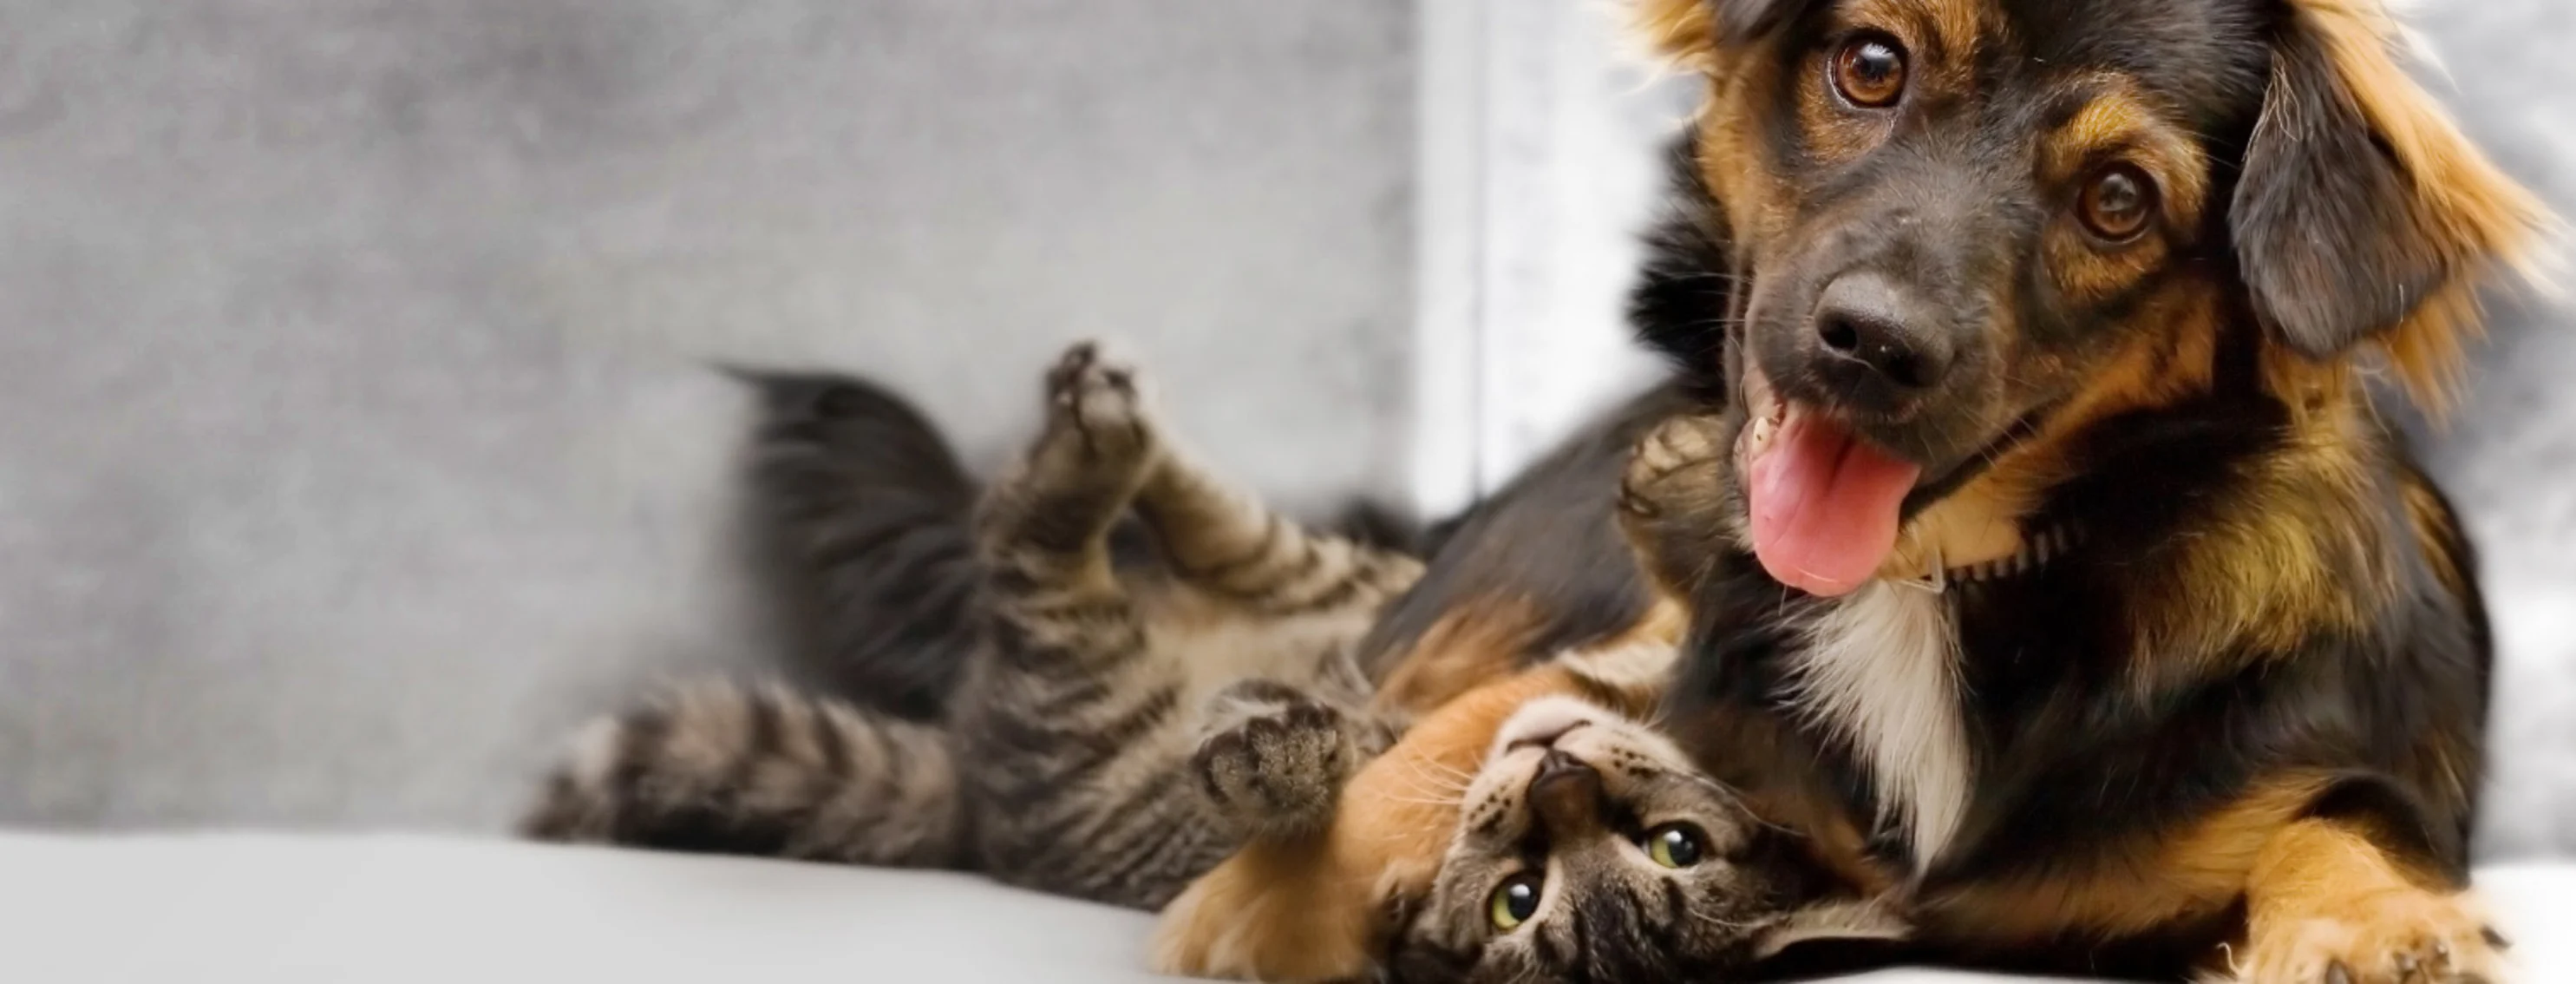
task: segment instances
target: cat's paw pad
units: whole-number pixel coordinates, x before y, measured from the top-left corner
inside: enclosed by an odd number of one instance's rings
[[[1725,422],[1713,416],[1681,415],[1666,419],[1636,443],[1621,480],[1618,516],[1622,531],[1640,561],[1666,591],[1688,592],[1724,545],[1725,486],[1729,446]]]
[[[1098,461],[1130,461],[1142,458],[1151,442],[1147,416],[1137,385],[1137,374],[1131,367],[1103,356],[1099,344],[1087,341],[1072,345],[1046,373],[1046,390],[1050,437],[1071,438],[1087,458]]]
[[[2370,894],[2327,913],[2266,928],[2253,939],[2236,973],[2244,984],[2500,984],[2509,979],[2502,955],[2504,941],[2469,897],[2403,890]]]
[[[1724,422],[1716,417],[1686,414],[1665,420],[1636,443],[1621,482],[1620,503],[1623,512],[1639,519],[1651,520],[1705,506],[1714,500],[1721,487],[1725,465]]]
[[[1344,782],[1365,756],[1350,719],[1339,709],[1284,686],[1252,680],[1218,695],[1210,727],[1193,755],[1192,769],[1213,806],[1251,833],[1288,834],[1317,830],[1329,821]]]

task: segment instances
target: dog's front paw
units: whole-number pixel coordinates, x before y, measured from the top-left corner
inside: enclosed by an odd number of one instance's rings
[[[1320,830],[1330,822],[1343,786],[1370,754],[1360,728],[1345,712],[1297,689],[1270,681],[1252,680],[1230,686],[1213,698],[1207,729],[1192,758],[1191,768],[1216,811],[1248,836],[1294,836]]]
[[[2509,980],[2502,954],[2503,941],[2469,896],[2402,889],[2370,893],[2332,911],[2257,926],[2236,972],[2244,984],[2501,984]]]

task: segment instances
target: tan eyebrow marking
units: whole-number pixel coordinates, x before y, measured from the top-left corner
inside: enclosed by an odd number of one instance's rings
[[[2042,174],[2053,183],[2080,180],[2079,171],[2111,151],[2147,170],[2156,180],[2169,219],[2185,223],[2198,216],[2206,200],[2209,168],[2206,157],[2184,131],[2168,122],[2149,101],[2137,95],[2125,80],[2110,76],[2097,85],[2102,90],[2062,126],[2044,138]]]
[[[1914,35],[1906,39],[1922,54],[1937,56],[1945,69],[1964,68],[1984,38],[1985,0],[1861,0],[1838,19],[1847,27],[1868,26]]]

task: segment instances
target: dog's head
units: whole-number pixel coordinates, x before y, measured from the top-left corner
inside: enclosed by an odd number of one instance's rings
[[[2011,553],[2011,520],[2071,465],[2053,448],[2094,422],[2240,385],[2299,414],[2346,402],[2356,359],[2378,356],[2419,396],[2440,390],[2475,319],[2474,287],[2490,269],[2527,262],[2548,217],[2464,139],[2401,65],[2403,34],[2376,0],[1633,0],[1645,33],[1662,54],[1710,82],[1688,162],[1699,211],[1653,272],[1669,289],[1642,302],[1645,334],[1696,372],[1718,376],[1738,413],[1740,536],[1777,579],[1819,594],[1842,594],[1874,576],[1909,574],[1927,557]],[[1697,303],[1723,297],[1725,310],[1656,310]]]

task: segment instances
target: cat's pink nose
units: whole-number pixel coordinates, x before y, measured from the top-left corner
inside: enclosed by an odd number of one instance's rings
[[[1600,773],[1583,761],[1563,752],[1549,751],[1543,759],[1527,790],[1527,796],[1539,822],[1551,837],[1564,838],[1577,836],[1600,826],[1603,816],[1603,782]]]

